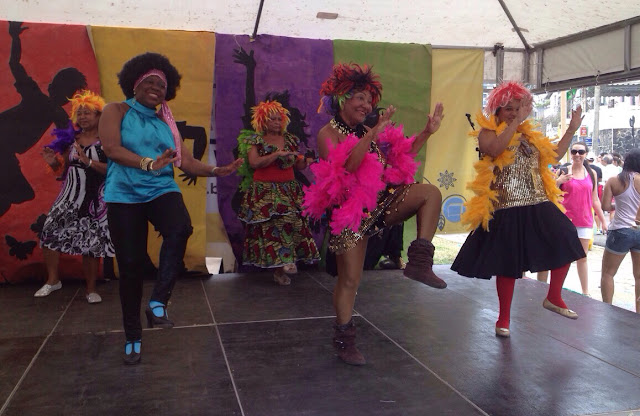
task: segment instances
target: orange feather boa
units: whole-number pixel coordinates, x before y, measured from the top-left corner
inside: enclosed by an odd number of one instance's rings
[[[493,217],[494,208],[497,201],[497,191],[491,189],[491,185],[496,181],[495,168],[501,170],[515,161],[515,151],[507,149],[495,158],[485,154],[482,159],[474,164],[476,175],[475,179],[467,184],[467,188],[474,192],[475,196],[465,204],[465,211],[460,219],[462,224],[468,225],[469,230],[474,230],[480,226],[489,231],[489,222]],[[520,125],[507,146],[517,145],[518,140],[522,135],[526,136],[531,144],[537,148],[540,153],[539,162],[539,168],[547,197],[552,202],[564,213],[564,208],[559,202],[559,198],[563,193],[556,185],[555,178],[548,166],[557,163],[556,146],[545,136],[541,132],[534,130],[534,125],[531,121],[527,120]],[[507,123],[497,124],[497,118],[493,115],[487,118],[484,114],[480,113],[476,116],[477,121],[481,128],[494,131],[499,135],[506,129]],[[471,136],[477,137],[480,130],[470,132]]]

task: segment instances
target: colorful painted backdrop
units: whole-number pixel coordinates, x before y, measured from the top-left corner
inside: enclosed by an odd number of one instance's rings
[[[53,102],[67,81],[73,85],[75,70],[64,71],[60,78],[55,76],[64,68],[74,68],[86,78],[86,87],[102,93],[108,102],[124,99],[115,77],[123,63],[138,53],[153,51],[167,55],[183,75],[177,98],[170,103],[189,149],[200,159],[212,163],[225,164],[233,160],[239,131],[247,125],[250,106],[268,97],[282,100],[292,113],[291,131],[302,139],[302,150],[317,149],[316,133],[330,118],[325,114],[317,114],[320,84],[329,75],[334,62],[353,62],[373,65],[384,86],[382,107],[392,104],[398,108],[395,121],[404,125],[406,134],[414,134],[424,127],[426,115],[435,102],[444,101],[446,117],[440,131],[429,142],[418,158],[424,162],[416,178],[438,185],[444,196],[441,232],[461,232],[458,221],[462,202],[468,194],[463,185],[471,178],[475,143],[465,135],[471,129],[463,114],[474,114],[481,106],[482,74],[482,52],[466,50],[434,50],[428,45],[376,43],[344,40],[315,40],[262,35],[251,42],[247,36],[175,31],[0,22],[0,108],[0,124],[3,165],[8,171],[0,180],[0,277],[10,281],[45,278],[37,232],[60,188],[60,183],[47,169],[39,153],[43,145],[51,141],[50,132],[53,124],[66,122],[68,105]],[[176,178],[184,195],[195,229],[187,250],[186,263],[189,268],[204,269],[204,255],[224,257],[224,271],[235,271],[241,255],[242,227],[236,216],[238,177],[193,180],[176,169]],[[69,257],[63,267],[63,276],[81,277],[80,264]],[[152,258],[156,258],[161,240],[151,228],[149,249]],[[300,180],[314,180],[306,170]]]

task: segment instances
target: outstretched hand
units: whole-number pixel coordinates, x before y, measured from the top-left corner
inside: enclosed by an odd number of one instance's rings
[[[59,162],[56,157],[56,153],[51,148],[45,147],[44,147],[41,153],[45,161],[48,165],[52,167],[57,166]]]
[[[244,159],[243,158],[239,158],[229,164],[224,166],[218,167],[215,170],[215,176],[226,176],[234,172],[244,163]]]
[[[155,171],[162,169],[168,165],[177,161],[177,152],[173,149],[166,149],[162,154],[157,157],[152,166],[152,170]]]
[[[438,102],[436,105],[432,115],[427,115],[427,122],[424,131],[430,134],[434,134],[439,128],[441,123],[444,118],[443,108],[444,108],[442,103]]]
[[[581,105],[577,105],[576,110],[573,110],[572,113],[571,120],[569,124],[568,129],[574,132],[577,131],[581,124],[583,118]]]

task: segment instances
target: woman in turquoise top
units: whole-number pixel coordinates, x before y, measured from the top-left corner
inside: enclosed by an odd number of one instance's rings
[[[140,360],[142,325],[140,319],[143,267],[147,254],[148,221],[152,223],[163,239],[160,255],[157,280],[145,311],[149,327],[171,328],[174,324],[167,316],[166,307],[176,279],[180,272],[188,238],[192,232],[191,221],[178,187],[173,177],[173,165],[194,176],[224,176],[234,172],[243,162],[241,158],[224,167],[214,167],[198,161],[184,146],[167,102],[175,97],[181,76],[165,56],[154,53],[144,53],[126,62],[118,76],[119,83],[127,100],[121,103],[111,103],[105,107],[98,127],[104,151],[109,159],[106,178],[104,199],[108,205],[108,220],[120,273],[120,295],[126,340],[124,361],[128,364],[137,364]]]

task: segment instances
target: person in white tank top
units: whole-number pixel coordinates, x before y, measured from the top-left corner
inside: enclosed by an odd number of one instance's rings
[[[640,205],[640,154],[640,149],[634,149],[626,155],[623,170],[620,174],[612,177],[606,182],[603,194],[603,209],[609,211],[615,209],[616,214],[610,224],[602,264],[601,289],[603,301],[611,304],[614,292],[614,284],[613,279],[624,257],[630,250],[634,274],[635,284],[636,312],[640,314],[640,229],[637,221]],[[611,202],[613,197],[615,203]]]

